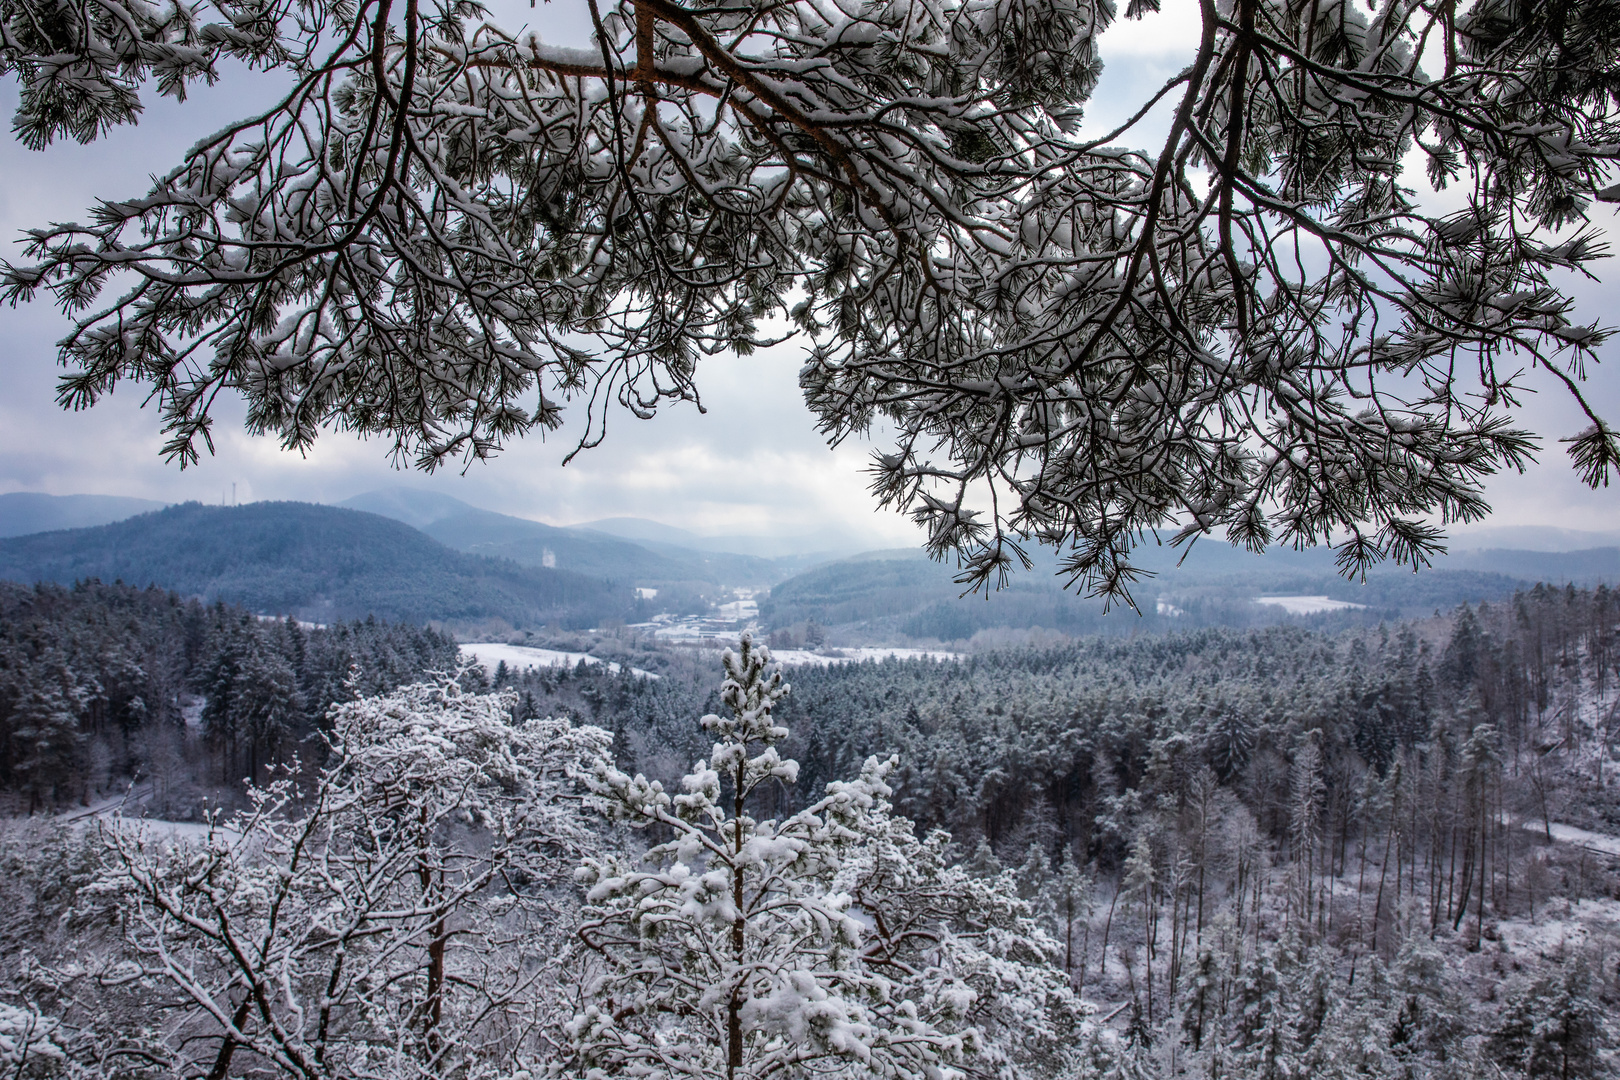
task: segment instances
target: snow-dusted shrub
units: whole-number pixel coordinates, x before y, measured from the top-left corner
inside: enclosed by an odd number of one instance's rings
[[[52,1075],[60,1071],[65,1060],[62,1049],[54,1040],[59,1023],[32,1009],[0,1003],[0,1070],[12,1078]]]

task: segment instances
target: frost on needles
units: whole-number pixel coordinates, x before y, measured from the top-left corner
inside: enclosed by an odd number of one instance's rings
[[[926,527],[934,554],[958,557],[964,586],[996,585],[1046,543],[1075,587],[1123,600],[1144,569],[1130,555],[1155,530],[1247,545],[1336,543],[1346,573],[1384,559],[1419,566],[1442,550],[1443,527],[1484,517],[1490,476],[1524,467],[1556,433],[1585,484],[1606,485],[1620,446],[1589,380],[1614,329],[1578,307],[1574,285],[1607,255],[1605,202],[1620,201],[1620,0],[1362,3],[1358,0],[1198,0],[1198,47],[1120,108],[1117,129],[1085,131],[1117,5],[1101,0],[590,2],[590,47],[564,48],[538,31],[504,29],[472,0],[0,0],[0,71],[20,84],[14,129],[29,146],[89,138],[138,116],[144,92],[198,93],[231,62],[279,72],[280,100],[200,141],[144,192],[114,192],[83,220],[31,228],[18,264],[0,264],[0,300],[50,296],[71,322],[60,344],[62,405],[86,408],[129,381],[147,386],[181,464],[212,450],[212,405],[225,390],[246,399],[246,426],[302,451],[326,428],[377,434],[423,467],[490,457],[524,433],[572,423],[581,449],[603,440],[610,406],[647,418],[668,401],[694,400],[701,359],[798,339],[804,399],[830,441],[888,432],[873,461],[876,494]],[[1530,430],[1521,403],[1542,388],[1568,397],[1575,420],[1559,433]],[[1131,0],[1118,17],[1168,21],[1157,0]]]
[[[955,1075],[960,1065],[1011,1077],[1061,1074],[1080,1040],[1085,1010],[1054,963],[1062,949],[1033,919],[1010,874],[978,878],[948,861],[946,833],[915,837],[911,823],[891,813],[887,778],[897,759],[867,758],[858,779],[829,783],[822,799],[783,820],[757,819],[750,813],[769,784],[795,782],[798,766],[777,752],[788,731],[773,722],[772,708],[788,691],[765,648],[744,635],[739,650],[725,652],[722,696],[729,716],[706,715],[701,723],[716,737],[708,762],[697,762],[673,795],[656,782],[600,764],[590,785],[616,819],[667,837],[636,860],[614,855],[588,859],[578,875],[589,890],[580,939],[585,947],[581,1009],[569,1026],[571,1075],[668,1077],[873,1076],[932,1078]]]

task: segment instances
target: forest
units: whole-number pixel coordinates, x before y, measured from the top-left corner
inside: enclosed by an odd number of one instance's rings
[[[11,812],[27,813],[86,804],[142,781],[155,816],[195,818],[206,799],[239,796],[241,778],[262,775],[265,765],[293,754],[317,726],[331,703],[393,688],[432,669],[452,669],[457,661],[454,639],[433,630],[369,620],[309,629],[291,620],[270,620],[222,603],[207,606],[166,591],[90,581],[73,586],[0,584],[0,794]]]
[[[78,673],[78,765],[47,789],[27,752],[29,715],[11,689],[6,777],[19,806],[67,805],[144,754],[152,729],[171,730],[201,790],[216,776],[253,776],[252,790],[216,815],[189,857],[158,833],[105,835],[19,820],[5,838],[4,1009],[38,1035],[34,1057],[10,1050],[20,1071],[205,1076],[538,1075],[1154,1077],[1597,1077],[1618,1075],[1613,1017],[1620,995],[1620,814],[1613,753],[1620,692],[1620,593],[1542,586],[1440,617],[1328,634],[1301,626],[1066,641],[963,658],[794,667],[774,682],[758,648],[718,673],[712,652],[672,653],[652,679],[595,667],[448,672],[452,643],[432,633],[371,623],[314,631],[122,587],[13,589],[4,602],[8,686],[29,661]],[[266,679],[244,673],[270,665],[300,702],[275,739],[262,734]],[[261,958],[228,948],[227,916],[261,932]],[[622,630],[597,652],[650,648]],[[323,993],[348,1026],[308,1014]],[[416,899],[358,888],[367,873]],[[89,1049],[117,1044],[129,1055],[112,1062]]]

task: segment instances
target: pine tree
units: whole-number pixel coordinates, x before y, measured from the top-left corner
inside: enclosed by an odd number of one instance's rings
[[[284,744],[294,737],[304,714],[305,704],[298,688],[295,670],[290,661],[262,645],[251,650],[236,673],[231,689],[230,705],[235,721],[233,727],[246,741],[248,749],[248,776],[257,778],[262,766],[272,764]]]
[[[1199,949],[1192,969],[1186,982],[1180,1007],[1183,1032],[1195,1053],[1203,1049],[1209,1026],[1217,1017],[1221,976],[1221,966],[1212,947],[1205,945]]]
[[[1057,870],[1042,885],[1040,909],[1048,914],[1057,938],[1064,946],[1063,969],[1072,978],[1076,978],[1078,950],[1080,966],[1084,964],[1083,954],[1089,942],[1089,925],[1092,912],[1093,884],[1091,876],[1076,865],[1070,848],[1066,844]]]
[[[60,803],[80,775],[79,760],[85,739],[81,730],[80,715],[86,693],[62,657],[48,655],[20,671],[12,720],[13,767],[20,788],[28,795],[30,812]]]
[[[1594,998],[1591,971],[1583,958],[1567,958],[1556,973],[1542,977],[1520,987],[1509,999],[1498,1027],[1489,1040],[1492,1057],[1512,1075],[1521,1075],[1528,1080],[1585,1080],[1599,1075],[1606,1036],[1604,1018],[1608,1011]]]
[[[1342,997],[1333,985],[1333,971],[1319,960],[1307,967],[1303,988],[1310,1003],[1302,1030],[1309,1032],[1300,1060],[1304,1076],[1328,1080],[1395,1080],[1400,1076],[1392,1050],[1389,1029],[1390,999],[1395,996],[1381,961],[1375,955],[1356,969],[1354,982]]]
[[[1402,945],[1390,975],[1390,1009],[1394,1014],[1388,1022],[1388,1043],[1402,1077],[1462,1078],[1477,1075],[1477,1065],[1464,1042],[1470,1033],[1464,1010],[1465,1006],[1445,956],[1426,936],[1415,935]]]
[[[1122,908],[1122,916],[1128,920],[1133,915],[1140,919],[1144,948],[1143,976],[1146,983],[1147,1019],[1151,1024],[1153,1015],[1153,989],[1154,935],[1157,918],[1157,883],[1152,842],[1146,830],[1138,832],[1123,868],[1119,889],[1119,898]]]
[[[583,1008],[567,1028],[570,1074],[728,1077],[788,1075],[932,1075],[986,1052],[983,1031],[1012,1010],[1037,1048],[1044,1029],[1057,1047],[1069,1042],[1080,1010],[1051,964],[1057,945],[1034,925],[1009,876],[977,877],[945,862],[948,837],[938,832],[920,841],[888,808],[890,761],[869,758],[858,781],[829,783],[824,797],[787,818],[756,820],[748,809],[766,785],[795,782],[799,767],[776,750],[788,732],[773,721],[772,710],[789,689],[769,666],[769,652],[745,635],[738,650],[725,652],[722,698],[730,716],[704,716],[701,726],[717,740],[672,797],[659,783],[603,766],[592,785],[617,820],[667,834],[635,865],[619,857],[588,861],[580,874],[589,891],[580,938],[588,962]]]
[[[1293,861],[1290,907],[1297,910],[1302,933],[1309,938],[1311,925],[1316,847],[1319,837],[1322,800],[1325,794],[1325,784],[1321,775],[1321,731],[1314,730],[1302,736],[1290,771],[1289,832],[1290,853]]]
[[[1295,1006],[1291,989],[1292,978],[1297,969],[1296,942],[1286,935],[1282,940],[1266,944],[1245,963],[1235,986],[1235,1013],[1230,1046],[1234,1073],[1248,1080],[1290,1080],[1297,1068],[1296,1034],[1291,1023]]]
[[[282,72],[297,87],[255,117],[200,140],[145,193],[111,192],[84,221],[30,229],[25,263],[0,270],[8,303],[50,292],[77,324],[62,337],[63,405],[80,409],[132,382],[151,386],[172,457],[190,462],[210,445],[210,412],[224,389],[246,396],[248,425],[303,450],[328,426],[376,434],[425,467],[495,455],[508,440],[580,413],[579,448],[600,442],[613,401],[646,418],[667,400],[691,400],[700,357],[755,350],[783,324],[806,340],[800,388],[831,442],[885,421],[894,443],[874,461],[879,499],[915,513],[935,554],[959,552],[964,585],[999,584],[1033,537],[1051,544],[1076,585],[1121,599],[1142,571],[1129,558],[1144,536],[1169,527],[1181,542],[1211,532],[1253,549],[1336,537],[1348,572],[1386,558],[1418,567],[1442,547],[1434,525],[1483,516],[1485,478],[1531,459],[1535,435],[1517,425],[1524,367],[1567,389],[1581,418],[1569,455],[1583,483],[1607,484],[1620,441],[1584,387],[1611,331],[1577,315],[1573,281],[1603,256],[1592,204],[1619,200],[1612,110],[1614,0],[1461,4],[1204,0],[1185,76],[1148,88],[1100,145],[1082,128],[1117,5],[1087,0],[871,0],[855,18],[804,0],[742,8],[650,0],[588,5],[594,35],[583,50],[494,22],[482,6],[407,3],[384,19],[347,0],[201,0],[183,5],[85,0],[10,0],[0,8],[0,73],[18,76],[17,134],[34,148],[136,120],[144,90],[184,97],[230,62]],[[1409,184],[1423,175],[1460,191],[1450,214]],[[1163,20],[1157,0],[1131,0],[1122,16]],[[1316,262],[1282,257],[1296,241]]]
[[[1210,730],[1208,748],[1211,764],[1222,780],[1228,780],[1246,767],[1255,742],[1254,722],[1242,707],[1233,706],[1225,709],[1219,714]]]

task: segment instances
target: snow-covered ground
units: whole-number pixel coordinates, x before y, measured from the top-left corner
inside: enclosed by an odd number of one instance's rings
[[[1558,823],[1547,823],[1534,819],[1523,821],[1522,826],[1525,831],[1545,835],[1550,832],[1554,840],[1585,848],[1589,850],[1620,857],[1620,838]]]
[[[947,651],[906,648],[863,647],[857,648],[830,650],[837,655],[826,655],[808,650],[794,649],[771,649],[772,660],[787,666],[828,665],[883,659],[891,657],[902,660],[924,658],[939,661],[955,661],[961,659],[961,655]]]
[[[137,833],[143,832],[152,838],[163,838],[195,844],[201,844],[213,833],[218,833],[230,838],[239,838],[241,833],[222,825],[213,826],[203,822],[180,822],[156,819],[115,816],[101,818],[108,826]]]
[[[717,615],[654,615],[650,622],[630,623],[630,630],[639,630],[661,641],[718,641],[735,643],[744,630],[758,630],[758,624],[751,621],[760,611],[754,601],[736,601],[723,605],[720,609],[743,610],[745,605],[752,613],[745,619],[737,619],[734,614],[724,618]]]
[[[152,794],[151,783],[136,784],[130,791],[103,799],[87,807],[82,807],[59,814],[57,820],[78,828],[93,826],[128,831],[143,831],[150,836],[199,843],[206,839],[213,828],[233,836],[236,831],[202,822],[184,822],[142,817],[142,808],[150,801]]]
[[[716,609],[720,619],[735,622],[750,622],[757,619],[759,614],[758,602],[750,598],[745,598],[717,605]]]
[[[1287,613],[1295,615],[1306,615],[1339,610],[1364,608],[1366,605],[1332,599],[1324,595],[1315,596],[1263,596],[1254,598],[1255,603],[1282,607]]]
[[[1562,898],[1554,898],[1550,902],[1538,906],[1534,920],[1524,917],[1499,921],[1498,931],[1507,951],[1522,955],[1526,953],[1552,959],[1584,950],[1593,937],[1611,938],[1620,933],[1620,902],[1606,898],[1584,898],[1572,903]]]
[[[460,650],[463,657],[474,659],[492,673],[503,659],[509,668],[520,670],[536,667],[575,667],[582,661],[589,665],[606,663],[610,671],[616,674],[621,670],[619,663],[603,660],[587,653],[569,652],[533,647],[484,642],[461,644]],[[633,674],[639,677],[658,679],[659,675],[637,668],[631,668]]]

